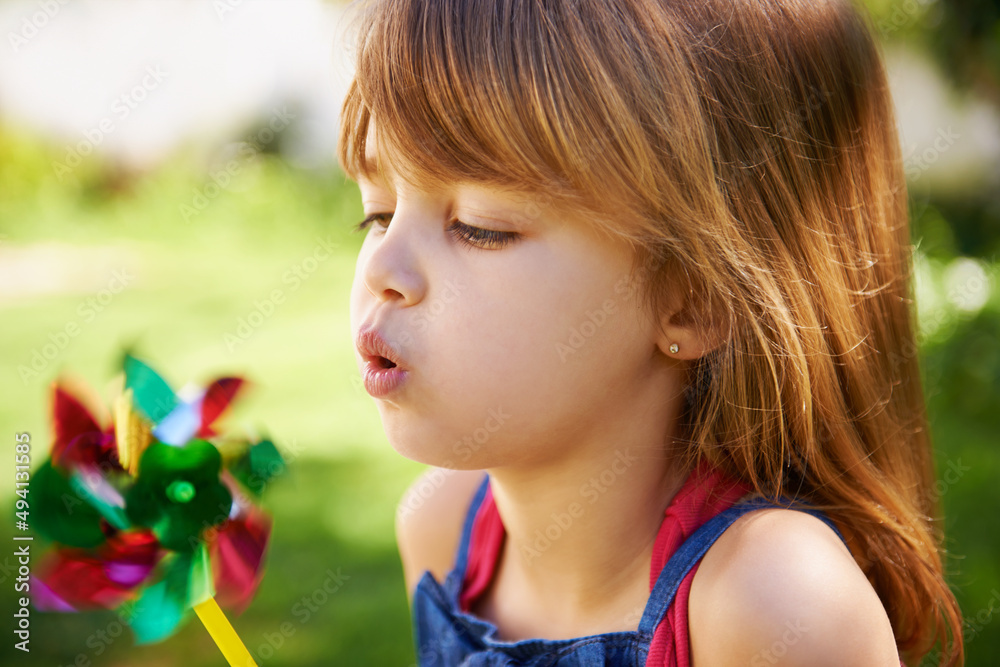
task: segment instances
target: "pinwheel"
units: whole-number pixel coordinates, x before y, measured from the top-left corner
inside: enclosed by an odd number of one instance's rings
[[[178,394],[153,369],[129,353],[124,355],[124,388],[114,404],[114,417],[105,426],[63,380],[54,382],[52,396],[54,440],[50,456],[33,474],[30,486],[35,529],[54,543],[32,577],[32,602],[38,610],[69,612],[116,608],[140,644],[160,641],[172,635],[193,609],[232,666],[256,664],[219,607],[219,602],[239,613],[248,606],[261,580],[272,521],[255,503],[271,480],[285,469],[283,459],[271,440],[250,438],[223,439],[214,426],[246,383],[239,377],[221,377],[200,390]]]

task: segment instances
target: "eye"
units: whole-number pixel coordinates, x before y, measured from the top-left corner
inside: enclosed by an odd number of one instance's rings
[[[517,239],[519,234],[515,232],[507,232],[474,227],[456,220],[450,225],[449,230],[464,243],[470,246],[489,249],[499,249],[511,243]],[[392,213],[374,213],[368,216],[354,227],[354,231],[362,231],[368,228],[373,222],[379,222],[383,229],[387,228],[393,215]]]
[[[359,232],[368,228],[373,222],[380,221],[384,221],[383,227],[387,227],[390,220],[393,214],[389,213],[375,213],[368,216],[353,227],[352,231]]]
[[[507,232],[480,228],[471,226],[456,220],[448,229],[465,243],[472,246],[491,249],[499,249],[515,241],[519,235],[515,232]]]

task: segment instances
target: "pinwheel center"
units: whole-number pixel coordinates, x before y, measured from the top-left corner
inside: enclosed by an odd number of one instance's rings
[[[195,497],[196,493],[195,487],[189,482],[185,480],[175,480],[170,484],[166,490],[167,497],[173,502],[182,504],[187,503]]]

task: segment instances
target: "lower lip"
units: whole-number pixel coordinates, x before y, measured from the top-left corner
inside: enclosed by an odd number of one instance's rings
[[[407,372],[399,367],[383,368],[372,362],[366,362],[363,371],[363,382],[366,390],[373,398],[382,398],[399,389],[407,377]]]

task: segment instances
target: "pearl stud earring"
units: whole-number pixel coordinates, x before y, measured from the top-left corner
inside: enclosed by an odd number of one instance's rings
[[[670,345],[669,350],[670,352],[675,354],[679,351],[679,347],[677,343],[674,343]]]

